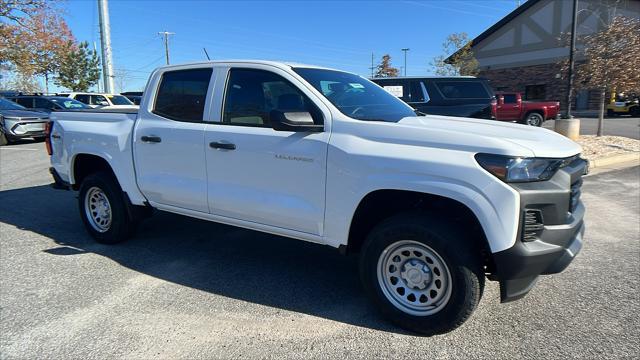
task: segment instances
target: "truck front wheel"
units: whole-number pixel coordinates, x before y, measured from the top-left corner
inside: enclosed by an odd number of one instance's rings
[[[422,214],[410,213],[395,216],[384,221],[373,229],[369,235],[362,252],[360,262],[360,274],[365,289],[376,305],[387,318],[401,327],[426,335],[434,335],[450,331],[461,325],[473,312],[480,300],[484,284],[484,275],[482,270],[480,252],[453,226],[447,226],[447,222]]]
[[[133,233],[136,224],[129,216],[130,212],[122,191],[119,185],[111,173],[105,172],[97,172],[86,177],[82,182],[79,194],[79,208],[81,217],[87,230],[98,243],[113,244],[126,240]]]

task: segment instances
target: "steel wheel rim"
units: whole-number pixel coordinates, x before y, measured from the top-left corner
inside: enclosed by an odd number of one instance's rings
[[[377,268],[377,275],[380,288],[388,301],[400,310],[408,314],[418,316],[428,316],[436,313],[446,306],[451,296],[452,278],[448,267],[443,259],[436,251],[422,243],[411,240],[401,240],[390,245],[382,252],[379,258]]]
[[[528,119],[528,124],[532,126],[539,126],[541,123],[541,116],[536,114],[534,115],[530,115]]]
[[[97,187],[91,187],[86,193],[84,203],[85,214],[91,226],[97,231],[101,233],[108,231],[112,222],[112,215],[110,203],[106,195],[103,190]]]

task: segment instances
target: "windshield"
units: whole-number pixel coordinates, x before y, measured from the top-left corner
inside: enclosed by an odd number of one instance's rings
[[[133,105],[133,103],[128,99],[124,96],[120,95],[112,95],[108,96],[113,105]]]
[[[26,108],[18,104],[4,98],[0,98],[0,110],[27,110]]]
[[[294,68],[293,70],[313,86],[344,114],[355,119],[369,121],[377,121],[396,122],[405,117],[417,116],[414,110],[397,98],[373,83],[357,75],[338,71],[308,68]]]
[[[55,103],[65,109],[84,109],[89,108],[89,106],[74,99],[68,98],[49,98],[49,100]]]

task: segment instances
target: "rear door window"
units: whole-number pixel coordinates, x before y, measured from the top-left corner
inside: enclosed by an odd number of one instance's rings
[[[467,81],[440,81],[435,84],[444,97],[451,99],[489,99],[491,96],[487,90],[481,82]]]
[[[28,97],[30,98],[24,97],[26,98],[18,98],[14,99],[14,101],[23,106],[27,108],[33,108],[33,98]]]
[[[177,121],[194,122],[202,122],[204,113],[205,102],[212,73],[212,68],[203,68],[201,69],[196,69],[169,71],[164,73],[161,80],[155,102],[153,112],[158,115]]]
[[[91,104],[90,97],[89,95],[82,94],[78,94],[75,96],[75,100],[77,100],[83,103],[87,104]]]
[[[40,98],[36,98],[34,107],[40,109],[54,109],[55,107],[55,105],[51,102],[45,99]]]
[[[517,103],[517,99],[515,94],[505,94],[504,97],[504,103],[507,104],[513,104]]]

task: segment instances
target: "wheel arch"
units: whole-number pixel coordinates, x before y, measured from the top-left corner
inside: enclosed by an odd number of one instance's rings
[[[488,267],[492,267],[491,260],[491,249],[485,229],[476,213],[464,203],[451,197],[431,193],[407,190],[387,189],[379,189],[370,192],[363,197],[357,207],[352,217],[349,229],[347,245],[342,249],[347,253],[358,253],[365,241],[367,234],[379,223],[383,220],[401,212],[414,211],[429,212],[450,221],[455,221],[464,226],[465,232],[472,236],[476,236],[483,255],[483,261]]]
[[[76,153],[71,160],[70,173],[70,182],[74,190],[78,190],[85,177],[98,171],[106,171],[113,175],[116,180],[120,184],[116,174],[108,160],[104,157],[100,155],[89,153]]]
[[[541,120],[545,121],[547,118],[547,113],[546,108],[544,109],[533,109],[526,112],[524,116],[523,120],[526,120],[532,113],[536,113],[542,116],[543,119]]]

